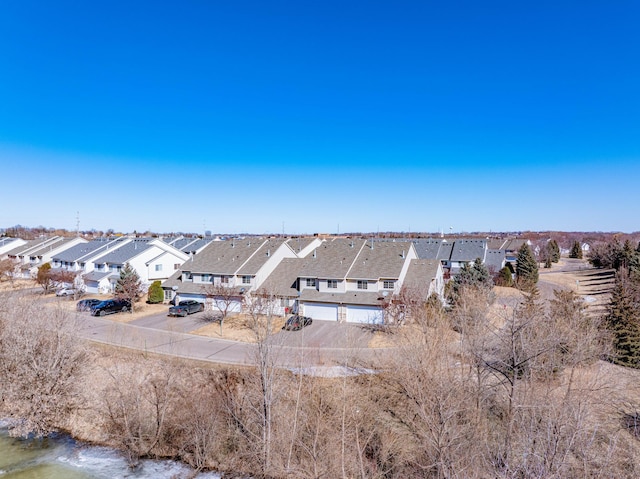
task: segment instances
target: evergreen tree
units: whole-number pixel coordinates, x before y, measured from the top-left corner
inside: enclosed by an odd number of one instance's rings
[[[164,298],[164,292],[161,285],[161,281],[154,281],[150,286],[148,292],[148,303],[155,304],[163,302]]]
[[[473,288],[487,295],[487,299],[493,288],[493,282],[490,273],[479,257],[472,263],[465,263],[456,276],[451,281],[449,285],[448,296],[452,305],[455,305],[463,289],[468,288]]]
[[[534,288],[538,281],[538,265],[528,244],[524,243],[519,250],[517,259],[516,270],[517,283],[519,288],[525,291],[529,291]]]
[[[143,292],[142,284],[139,276],[133,267],[127,262],[120,272],[120,276],[116,284],[115,291],[115,295],[117,298],[126,300],[131,303],[131,310],[133,313],[134,304],[140,297]]]
[[[511,269],[507,266],[505,266],[499,271],[496,279],[496,283],[498,286],[511,287],[513,286],[513,273]]]
[[[570,251],[569,257],[572,258],[578,259],[582,259],[583,255],[581,246],[579,241],[575,240],[577,241],[574,241],[572,247]]]
[[[555,263],[559,262],[561,254],[560,253],[560,249],[558,244],[556,240],[552,239],[549,242],[550,258],[553,263]]]
[[[616,280],[609,306],[609,311],[605,319],[605,323],[613,339],[614,354],[611,359],[614,363],[629,367],[640,368],[640,310],[638,300],[638,285],[630,277],[624,268],[616,273]]]

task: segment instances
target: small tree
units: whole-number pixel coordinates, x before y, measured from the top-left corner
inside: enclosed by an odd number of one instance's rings
[[[143,290],[142,283],[139,276],[133,267],[127,262],[120,272],[120,277],[116,283],[115,292],[116,298],[129,301],[131,305],[131,312],[133,312],[135,302],[140,298],[144,291]]]
[[[36,279],[36,283],[40,285],[43,289],[45,294],[49,293],[53,286],[53,282],[51,276],[51,263],[45,263],[38,268]]]
[[[154,281],[150,286],[148,292],[148,302],[151,304],[155,304],[163,302],[164,298],[164,292],[161,285],[161,281]]]
[[[214,319],[219,321],[220,327],[220,336],[223,336],[223,325],[224,321],[231,312],[234,311],[239,302],[241,310],[244,302],[244,294],[240,293],[236,288],[228,286],[224,284],[214,284],[212,283],[203,288],[207,298],[211,298],[211,307],[214,313],[216,310],[219,314]]]
[[[456,276],[451,281],[449,285],[448,295],[448,299],[451,305],[455,306],[460,296],[461,291],[468,289],[476,289],[489,299],[493,284],[491,276],[487,268],[482,262],[479,257],[472,263],[465,263]]]
[[[7,280],[13,284],[13,281],[15,277],[16,265],[16,261],[10,258],[5,259],[0,261],[0,281],[4,281]]]
[[[513,285],[513,272],[508,266],[504,266],[498,273],[497,277],[495,281],[497,286],[512,287]]]
[[[538,281],[538,265],[528,244],[524,243],[519,250],[516,267],[516,274],[518,286],[521,289],[528,292],[534,288]]]
[[[574,241],[569,255],[570,258],[578,259],[582,259],[583,255],[582,249],[579,241],[575,240],[577,241]]]

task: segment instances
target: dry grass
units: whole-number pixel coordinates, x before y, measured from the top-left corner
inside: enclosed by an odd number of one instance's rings
[[[24,289],[33,288],[39,286],[32,280],[22,279],[18,279],[13,281],[4,281],[0,282],[0,292],[7,291],[16,291]]]
[[[120,323],[127,323],[139,318],[168,312],[168,304],[148,304],[143,301],[135,304],[134,313],[122,313],[105,316],[105,319]],[[56,298],[55,295],[49,295],[53,300],[50,304],[71,312],[75,312],[76,305],[79,300],[63,298]],[[96,299],[103,300],[110,299],[110,296],[94,294],[83,295],[81,299]]]
[[[252,343],[256,342],[256,336],[250,325],[250,317],[245,314],[236,314],[226,318],[223,324],[221,336],[220,331],[220,324],[217,322],[212,322],[190,333],[207,337]],[[282,317],[275,317],[272,329],[272,333],[278,332],[284,324],[286,318]]]

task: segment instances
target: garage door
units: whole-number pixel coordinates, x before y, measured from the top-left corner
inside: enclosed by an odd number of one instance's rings
[[[190,294],[186,293],[182,293],[177,297],[176,298],[176,305],[178,301],[192,300],[196,300],[196,301],[204,303],[205,301],[204,297],[202,295]]]
[[[364,306],[347,305],[347,322],[358,323],[379,324],[383,322],[383,315],[381,309]]]
[[[212,298],[207,298],[207,309],[211,309],[215,311],[225,311],[226,309],[227,314],[232,313],[240,313],[242,309],[242,303],[238,300],[231,298],[217,297]]]
[[[337,321],[338,317],[338,305],[333,304],[311,303],[303,303],[303,315],[319,320],[326,320]]]

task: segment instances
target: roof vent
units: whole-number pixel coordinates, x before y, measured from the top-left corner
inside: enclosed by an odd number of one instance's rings
[[[313,258],[316,258],[317,257],[316,250],[314,250],[313,253]]]

